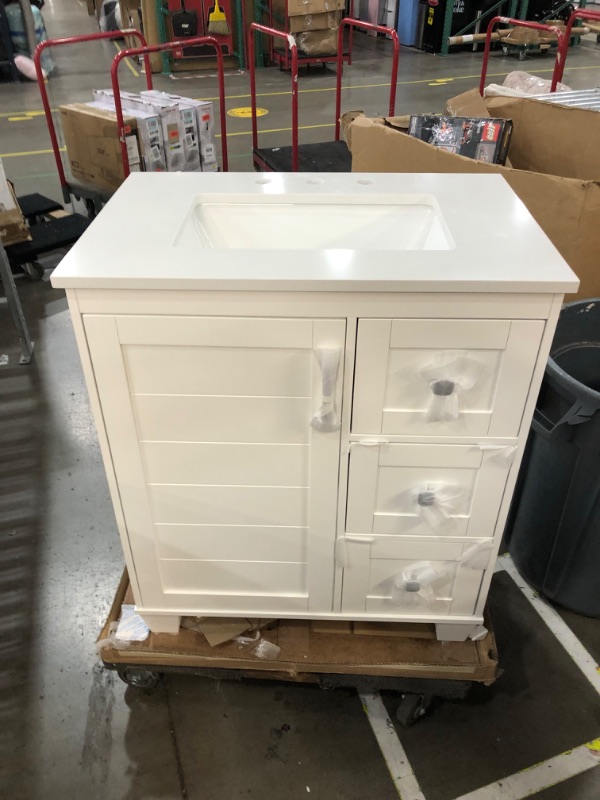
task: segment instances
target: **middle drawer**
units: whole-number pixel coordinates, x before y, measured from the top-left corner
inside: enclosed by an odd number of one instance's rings
[[[442,535],[484,538],[492,538],[510,466],[516,447],[515,440],[510,442],[477,444],[393,444],[365,445],[355,442],[351,443],[346,526],[346,533],[418,536],[437,536]]]

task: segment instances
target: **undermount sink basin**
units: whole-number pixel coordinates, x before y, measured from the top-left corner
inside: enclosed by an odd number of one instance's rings
[[[266,197],[257,202],[255,196],[245,201],[226,199],[220,201],[196,202],[177,236],[176,245],[191,245],[193,241],[203,248],[217,250],[327,250],[332,249],[382,251],[446,250],[453,249],[453,244],[434,199],[420,195],[417,201],[410,197],[378,198],[373,202],[365,202],[365,198],[336,198],[330,203],[320,197],[308,201],[306,197],[290,202],[289,196],[285,199]]]

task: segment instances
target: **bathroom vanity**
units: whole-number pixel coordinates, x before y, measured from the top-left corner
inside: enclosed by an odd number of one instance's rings
[[[420,621],[436,624],[438,639],[462,640],[479,632],[495,560],[562,299],[579,285],[575,276],[502,177],[490,175],[214,174],[132,174],[53,273],[52,284],[66,289],[99,436],[115,512],[138,611],[154,632],[177,632],[181,615]]]

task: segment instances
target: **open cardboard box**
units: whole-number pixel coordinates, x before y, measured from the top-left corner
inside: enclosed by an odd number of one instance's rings
[[[446,113],[458,116],[489,116],[513,119],[513,133],[509,150],[510,166],[484,164],[437,148],[407,135],[409,117],[369,118],[360,112],[349,112],[343,116],[342,123],[352,156],[352,172],[452,173],[493,172],[503,175],[547,235],[581,280],[578,294],[566,295],[567,300],[600,296],[600,267],[597,262],[600,251],[600,151],[595,145],[600,135],[600,112],[542,103],[533,99],[500,97],[482,99],[476,89],[448,100]]]
[[[6,177],[1,159],[0,160],[0,242],[5,246],[7,246],[29,240],[31,239],[28,227],[20,208],[12,187]]]

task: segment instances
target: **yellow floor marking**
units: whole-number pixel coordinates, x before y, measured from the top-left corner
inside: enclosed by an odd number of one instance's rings
[[[390,86],[389,81],[384,83],[364,84],[342,87],[342,91],[357,91],[370,88],[384,88]],[[399,81],[397,86],[404,86],[422,84],[432,84],[432,82],[446,79],[427,78],[405,81]],[[299,94],[321,92],[335,92],[336,86],[309,89],[299,89]],[[6,118],[22,114],[34,114],[42,115],[44,111],[30,112],[22,112],[14,110],[7,112],[0,112],[0,118]],[[587,70],[600,70],[600,65],[589,65],[585,66],[566,67],[565,72]],[[290,90],[285,91],[257,93],[257,97],[286,96],[291,94]],[[456,81],[481,78],[479,74],[475,75],[468,75],[454,76],[448,80]],[[226,95],[226,100],[244,99],[249,98],[251,94],[242,94],[238,95]],[[487,78],[507,76],[508,72],[504,71],[497,73],[488,73]],[[554,68],[543,68],[535,71],[539,73],[552,73]],[[219,96],[195,98],[201,100],[208,100],[219,101]],[[57,112],[56,107],[51,112]]]
[[[133,65],[130,58],[128,57],[123,59],[128,67],[135,77],[139,78],[140,74],[137,70]],[[117,42],[113,42],[115,47],[118,52],[121,52],[123,48],[121,48]]]
[[[4,153],[0,154],[0,158],[22,157],[29,156],[48,154],[52,154],[54,150],[50,149],[44,149],[46,150],[30,151],[18,152]],[[59,149],[62,152],[66,151],[65,146]]]
[[[240,107],[232,109],[226,112],[230,116],[238,118],[252,118],[252,108],[248,106],[249,107]],[[269,113],[267,109],[263,108],[257,108],[256,113],[257,117],[264,116]]]
[[[32,117],[24,116],[17,116],[13,117],[9,117],[8,120],[9,122],[28,121],[33,118]]]

